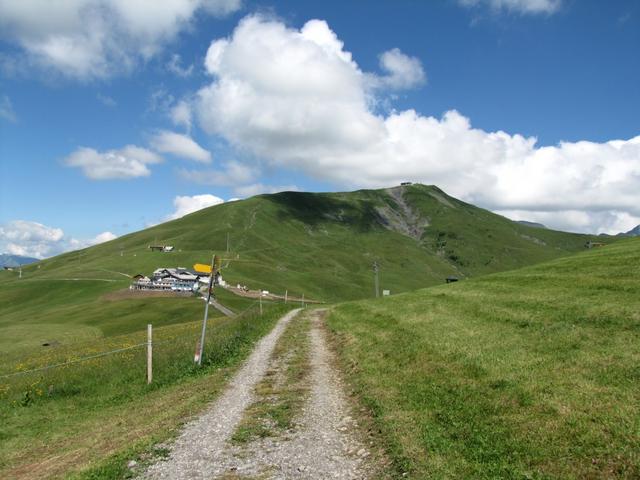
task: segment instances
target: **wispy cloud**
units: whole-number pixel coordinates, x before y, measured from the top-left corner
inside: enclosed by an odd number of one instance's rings
[[[11,101],[7,95],[3,95],[0,99],[0,118],[15,124],[18,120]]]
[[[97,97],[98,101],[104,105],[110,108],[116,107],[118,105],[117,104],[116,100],[109,96],[99,93],[98,92]]]
[[[192,64],[187,67],[183,67],[181,57],[179,54],[173,54],[169,60],[166,65],[168,70],[178,76],[183,78],[188,77],[193,73],[194,65]]]
[[[169,116],[174,125],[184,127],[189,133],[192,126],[192,111],[190,103],[185,100],[181,100],[171,107],[169,112]]]
[[[487,7],[496,12],[508,12],[522,14],[551,14],[555,13],[560,9],[563,0],[458,0],[459,4],[466,7],[478,7],[482,6]]]
[[[183,169],[179,171],[181,177],[191,182],[203,185],[224,186],[236,186],[248,183],[254,180],[257,176],[259,172],[257,168],[249,166],[245,164],[230,160],[217,169],[199,170],[192,170]]]

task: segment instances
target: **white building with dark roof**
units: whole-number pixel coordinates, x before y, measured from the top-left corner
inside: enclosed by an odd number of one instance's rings
[[[163,267],[155,270],[150,278],[140,275],[136,275],[130,288],[138,290],[149,290],[172,291],[184,292],[197,291],[200,283],[208,283],[209,276],[207,274],[187,269],[183,267]]]

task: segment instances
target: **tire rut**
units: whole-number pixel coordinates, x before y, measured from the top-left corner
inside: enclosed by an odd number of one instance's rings
[[[350,407],[339,374],[333,367],[333,356],[327,345],[323,326],[324,310],[316,310],[304,315],[310,315],[309,350],[308,394],[292,428],[277,435],[252,440],[240,445],[231,442],[231,437],[243,418],[243,412],[259,398],[254,390],[267,371],[287,368],[286,353],[284,358],[271,358],[278,338],[298,311],[292,312],[281,319],[268,338],[263,339],[221,398],[217,400],[210,410],[197,420],[188,425],[175,443],[168,459],[151,466],[143,477],[149,479],[246,479],[250,478],[273,479],[340,479],[351,480],[372,478],[374,470],[369,450],[361,438],[357,421],[352,418]]]
[[[260,340],[254,350],[241,369],[233,378],[225,391],[213,404],[207,412],[187,425],[171,447],[168,458],[150,466],[141,478],[148,479],[207,479],[214,478],[227,442],[242,417],[244,411],[254,400],[254,387],[264,376],[272,353],[279,338],[289,322],[299,313],[300,309],[296,309],[283,316],[270,333]]]
[[[218,473],[222,478],[237,479],[249,478],[280,479],[369,479],[372,469],[369,464],[370,451],[359,438],[357,422],[350,416],[350,408],[340,378],[332,366],[332,355],[327,346],[322,324],[324,312],[317,310],[311,313],[310,352],[309,395],[295,428],[280,436],[261,438],[242,446],[228,446],[224,462]]]

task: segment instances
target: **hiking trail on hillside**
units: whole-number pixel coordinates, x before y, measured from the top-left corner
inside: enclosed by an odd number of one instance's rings
[[[151,466],[141,477],[147,479],[241,479],[245,478],[310,479],[370,479],[372,470],[370,452],[358,433],[358,422],[352,418],[348,401],[338,374],[332,366],[332,354],[327,346],[322,326],[325,310],[300,313],[298,308],[281,318],[272,332],[261,340],[245,364],[232,380],[226,390],[202,416],[188,424],[172,446],[168,457]],[[301,405],[290,427],[285,431],[254,436],[241,443],[232,440],[257,404],[269,407],[273,396],[265,396],[263,382],[276,382],[278,388],[267,390],[297,398]],[[296,380],[297,387],[282,380],[290,373],[292,357],[300,353],[299,345],[306,341],[304,349],[304,369]],[[294,328],[293,322],[305,321],[305,330],[298,329],[299,338],[281,339],[285,330]]]

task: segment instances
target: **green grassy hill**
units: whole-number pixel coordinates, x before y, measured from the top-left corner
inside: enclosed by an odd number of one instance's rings
[[[128,287],[130,275],[151,272],[162,265],[190,267],[197,262],[209,263],[212,251],[223,255],[223,274],[227,281],[270,290],[329,302],[363,298],[374,294],[372,265],[375,260],[380,266],[380,289],[389,289],[393,294],[441,283],[450,275],[467,277],[520,267],[582,250],[590,237],[525,226],[455,199],[433,186],[415,185],[384,190],[364,190],[346,193],[309,193],[287,192],[223,204],[93,247],[61,255],[23,268],[23,279],[17,280],[17,272],[0,272],[0,353],[35,347],[46,341],[68,342],[74,339],[117,334],[143,329],[149,320],[162,325],[196,320],[202,306],[194,299],[134,300],[106,301],[104,294]],[[169,253],[151,252],[147,246],[156,243],[173,245],[176,251]],[[226,253],[228,234],[230,249]]]
[[[640,239],[634,239],[535,266],[382,299],[342,304],[333,310],[328,323],[337,336],[341,361],[356,392],[370,408],[397,469],[413,478],[640,478],[640,267]]]
[[[125,298],[117,292],[128,287],[131,274],[150,273],[159,266],[189,266],[210,261],[212,251],[223,255],[223,273],[226,281],[332,302],[373,297],[373,261],[379,263],[381,288],[397,293],[440,284],[451,274],[465,279],[567,256],[551,265],[572,265],[573,257],[591,237],[525,226],[447,196],[435,187],[415,185],[404,188],[321,194],[287,192],[219,205],[106,243],[25,266],[20,280],[17,272],[0,271],[0,463],[0,478],[67,477],[71,472],[86,471],[78,478],[121,478],[128,460],[170,436],[181,422],[200,409],[222,388],[228,375],[289,305],[265,303],[265,316],[259,316],[254,302],[219,289],[219,301],[245,316],[228,320],[212,315],[203,370],[193,367],[193,352],[201,321],[203,301],[193,298]],[[584,426],[590,389],[582,396],[572,393],[581,377],[549,377],[539,387],[559,412],[569,407],[575,429],[550,416],[551,423],[540,424],[530,413],[540,393],[521,378],[518,368],[549,368],[563,361],[580,373],[575,357],[597,332],[605,332],[594,368],[612,368],[614,382],[626,375],[637,379],[637,356],[630,358],[624,342],[637,341],[637,315],[630,327],[619,319],[621,307],[615,304],[628,289],[622,265],[634,265],[635,257],[626,256],[611,276],[590,283],[560,269],[552,284],[547,277],[551,267],[513,272],[418,293],[339,307],[330,322],[345,338],[343,356],[352,360],[354,380],[377,413],[397,463],[418,473],[432,471],[473,476],[489,464],[488,472],[566,472],[552,462],[548,467],[526,456],[531,444],[542,459],[550,458],[548,451],[519,437],[530,425],[536,433],[558,425],[563,429],[553,445],[566,450],[564,434],[585,434],[585,451],[569,452],[579,465],[601,439]],[[634,439],[629,412],[639,403],[622,387],[611,397],[607,382],[588,388],[605,390],[604,404],[617,408],[609,419],[612,444],[622,448],[619,468],[636,468],[620,435]],[[143,343],[147,323],[154,324],[154,384],[145,385],[145,349],[140,347],[62,367],[20,375],[16,373]],[[518,435],[511,433],[511,422],[490,410],[493,399],[509,407]],[[577,311],[587,327],[579,329],[562,324]],[[584,260],[617,251],[617,244],[579,257]],[[172,253],[150,252],[149,244],[173,244]],[[580,308],[580,287],[590,294],[586,309]],[[600,313],[609,323],[607,329],[593,326]],[[602,448],[599,457],[612,464],[611,449]],[[620,358],[632,366],[626,371],[616,370]],[[512,368],[493,372],[493,361]],[[431,428],[431,412],[437,412],[438,428]],[[619,327],[631,333],[626,338],[616,332]],[[425,378],[423,365],[437,377]],[[537,316],[549,314],[549,326]],[[572,306],[563,310],[559,297]],[[478,335],[476,344],[464,335]],[[526,352],[533,344],[536,356]],[[569,399],[557,399],[556,390]]]

